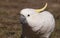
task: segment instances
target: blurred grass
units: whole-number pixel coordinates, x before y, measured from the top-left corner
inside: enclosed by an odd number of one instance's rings
[[[56,27],[54,32],[52,33],[51,38],[60,38],[60,0],[0,0],[0,38],[20,38],[21,32],[21,25],[19,21],[19,13],[21,9],[26,8],[35,8],[33,9],[38,8],[44,7],[43,6],[47,1],[48,5],[48,6],[46,10],[50,11],[54,16],[56,21]]]

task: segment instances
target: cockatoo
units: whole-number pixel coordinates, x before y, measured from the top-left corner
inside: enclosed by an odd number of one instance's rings
[[[20,13],[20,21],[22,25],[22,33],[21,38],[49,38],[49,37],[53,31],[55,27],[55,21],[54,17],[50,12],[46,11],[43,11],[46,9],[47,5],[47,2],[46,4],[43,8],[39,9],[35,9],[27,8],[21,10]]]

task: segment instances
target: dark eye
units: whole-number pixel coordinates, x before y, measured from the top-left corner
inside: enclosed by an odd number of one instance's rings
[[[30,16],[29,13],[28,16]]]

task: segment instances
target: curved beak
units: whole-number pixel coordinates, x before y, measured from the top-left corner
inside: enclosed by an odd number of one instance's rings
[[[22,24],[25,23],[26,18],[25,17],[25,16],[21,14],[20,17],[20,21]]]
[[[23,24],[27,23],[26,18],[25,16],[21,14],[20,17],[20,23]]]
[[[36,9],[35,12],[39,13],[44,10],[45,10],[47,6],[47,2],[44,7],[40,9]]]

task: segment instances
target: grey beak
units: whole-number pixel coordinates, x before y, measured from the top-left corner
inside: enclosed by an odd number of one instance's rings
[[[20,21],[22,24],[26,23],[26,19],[24,15],[21,14],[20,17]]]

